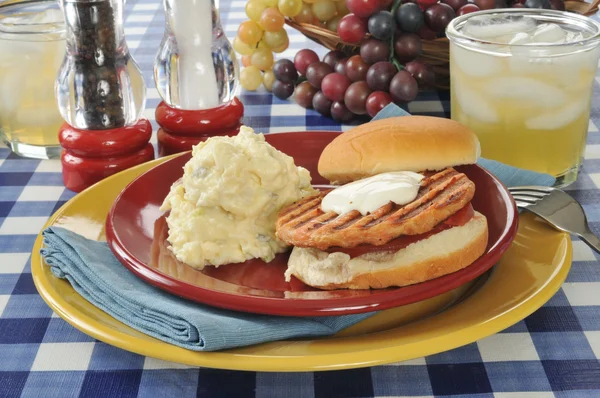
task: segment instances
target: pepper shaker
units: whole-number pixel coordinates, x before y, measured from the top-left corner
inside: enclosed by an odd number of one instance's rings
[[[163,0],[166,17],[165,35],[155,59],[154,70],[154,77],[158,92],[162,99],[156,110],[156,120],[160,127],[157,134],[159,154],[164,155],[190,150],[192,146],[212,136],[238,134],[244,109],[242,104],[237,97],[239,68],[234,51],[222,29],[215,1],[179,0]]]
[[[59,130],[59,140],[63,149],[61,158],[64,184],[67,188],[78,192],[110,175],[154,158],[154,150],[150,142],[152,127],[149,121],[141,116],[144,108],[146,91],[141,71],[131,56],[124,38],[123,19],[123,0],[60,0],[66,23],[66,54],[55,84],[55,92],[59,110],[65,122]]]

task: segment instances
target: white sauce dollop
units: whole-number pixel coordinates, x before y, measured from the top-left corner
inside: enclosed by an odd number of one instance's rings
[[[338,214],[343,214],[353,210],[357,210],[363,215],[370,213],[390,202],[400,205],[404,205],[414,201],[417,196],[421,181],[425,178],[423,175],[413,172],[403,171],[378,174],[371,177],[349,183],[333,190],[324,197],[321,204],[321,209],[325,212],[333,211]]]

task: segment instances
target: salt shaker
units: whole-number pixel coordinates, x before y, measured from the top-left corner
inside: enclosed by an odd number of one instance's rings
[[[123,0],[60,0],[66,23],[66,54],[55,84],[55,94],[60,112],[65,122],[59,132],[59,140],[64,150],[61,157],[65,187],[78,192],[110,175],[154,158],[154,150],[149,142],[153,128],[148,120],[140,117],[144,108],[146,90],[140,70],[130,54],[124,38],[123,19]]]
[[[215,1],[179,0],[164,0],[166,19],[165,35],[155,59],[154,70],[154,77],[158,92],[163,100],[156,109],[156,121],[161,127],[157,132],[159,153],[165,155],[190,150],[192,146],[212,136],[221,135],[235,135],[239,130],[244,109],[242,103],[237,99],[239,67],[232,47],[222,29]]]

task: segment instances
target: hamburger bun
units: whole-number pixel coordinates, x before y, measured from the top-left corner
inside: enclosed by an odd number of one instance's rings
[[[404,286],[422,282],[455,272],[470,265],[485,252],[488,240],[488,230],[486,217],[476,211],[474,217],[464,225],[451,228],[414,243],[396,252],[372,252],[353,258],[347,254],[339,252],[331,253],[312,248],[294,247],[290,256],[286,273],[286,279],[293,275],[308,285],[318,288],[328,290],[345,288],[354,289],[384,288],[394,286]]]
[[[435,171],[459,165],[475,163],[480,155],[480,145],[476,135],[464,125],[446,118],[419,116],[404,116],[374,121],[360,125],[338,136],[323,150],[318,163],[319,174],[334,184],[342,184],[385,172],[402,171]]]

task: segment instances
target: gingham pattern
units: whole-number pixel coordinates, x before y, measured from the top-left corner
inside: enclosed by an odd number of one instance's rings
[[[97,341],[81,333],[53,314],[37,293],[32,281],[29,260],[34,239],[47,218],[73,195],[62,186],[59,162],[21,159],[0,147],[0,397],[80,397],[101,396],[182,397],[189,396],[210,397],[302,398],[431,396],[510,397],[600,397],[600,259],[582,242],[574,240],[574,265],[563,288],[541,309],[526,319],[501,333],[452,351],[403,363],[356,370],[300,374],[237,372],[195,368],[136,355]],[[159,0],[128,0],[126,7],[126,34],[131,51],[142,69],[149,88],[146,115],[151,120],[159,99],[152,77],[152,62],[163,33],[164,16]],[[245,123],[263,132],[327,129],[340,130],[337,123],[263,92],[245,93],[241,97],[246,107]],[[584,205],[594,230],[600,234],[600,131],[600,86],[595,84],[592,117],[584,171],[570,192]],[[411,113],[448,116],[448,95],[432,92],[423,94],[407,108]],[[230,38],[234,36],[237,26],[244,18],[244,1],[221,0],[220,9],[223,27]],[[289,29],[291,46],[283,56],[291,56],[299,49],[315,45]]]

